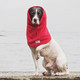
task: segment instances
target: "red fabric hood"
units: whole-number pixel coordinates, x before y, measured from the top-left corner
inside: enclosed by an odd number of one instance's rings
[[[40,24],[36,26],[33,26],[31,22],[31,19],[29,14],[29,10],[30,8],[28,9],[28,12],[27,12],[27,31],[26,30],[27,42],[30,47],[34,47],[35,48],[38,47],[40,45],[48,43],[51,40],[51,37],[46,25],[46,13],[45,10],[41,7],[43,9],[43,14],[41,20],[40,20]],[[37,6],[37,7],[40,7],[40,6]],[[32,7],[31,8],[32,8]]]

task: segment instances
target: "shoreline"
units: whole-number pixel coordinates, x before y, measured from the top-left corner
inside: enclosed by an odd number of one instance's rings
[[[74,72],[71,71],[69,75],[63,76],[53,76],[55,75],[49,76],[45,76],[41,75],[41,71],[40,74],[40,76],[32,76],[33,72],[29,72],[15,71],[10,71],[8,72],[4,71],[6,72],[3,71],[1,72],[0,73],[0,80],[80,80],[80,72],[76,72],[72,71]]]

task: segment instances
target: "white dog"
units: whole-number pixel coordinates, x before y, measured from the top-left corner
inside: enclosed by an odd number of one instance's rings
[[[52,37],[51,38],[48,42],[46,42],[47,38],[47,35],[45,35],[49,32],[44,31],[44,28],[42,31],[44,32],[41,32],[42,27],[43,29],[46,23],[45,20],[46,22],[46,18],[41,16],[45,16],[45,13],[42,7],[34,6],[35,7],[31,7],[28,12],[28,16],[29,14],[28,19],[29,20],[28,23],[27,36],[28,44],[32,52],[33,59],[35,64],[35,68],[36,72],[35,70],[35,75],[39,75],[39,71],[38,60],[40,56],[44,57],[44,59],[42,63],[44,68],[48,71],[47,72],[43,72],[44,77],[45,76],[47,76],[51,75],[52,71],[53,71],[55,75],[65,75],[70,73],[68,71],[66,58],[64,54],[64,53],[60,47]],[[43,40],[44,42],[44,44],[40,42]],[[29,15],[30,17],[32,19],[29,19]],[[40,19],[43,18],[43,21]],[[39,46],[34,46],[34,45],[38,45]]]

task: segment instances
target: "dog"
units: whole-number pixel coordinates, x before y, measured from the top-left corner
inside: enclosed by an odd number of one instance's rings
[[[32,22],[32,24],[36,25],[34,24],[40,24],[40,20],[42,16],[43,12],[43,9],[39,7],[34,7],[30,9],[29,12]]]
[[[43,72],[44,77],[45,76],[49,76],[52,75],[52,71],[53,71],[55,75],[65,75],[69,74],[67,63],[67,61],[64,53],[60,46],[58,44],[53,38],[50,34],[46,26],[46,21],[47,23],[46,18],[46,13],[44,9],[42,7],[38,6],[34,6],[28,9],[27,18],[27,34],[26,32],[27,38],[27,42],[32,52],[32,56],[34,61],[35,67],[35,71],[34,75],[39,75],[39,71],[38,60],[40,57],[41,56],[44,58],[42,64],[43,66],[46,70],[46,72]]]

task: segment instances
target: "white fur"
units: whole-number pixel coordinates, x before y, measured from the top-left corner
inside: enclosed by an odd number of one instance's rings
[[[37,10],[36,8],[36,12],[33,18],[32,19],[32,24],[35,24],[34,19],[38,20],[36,22],[36,24],[40,24],[39,18],[38,18],[37,14]]]
[[[39,71],[38,73],[39,69],[38,64],[38,60],[41,54],[42,57],[44,57],[43,64],[43,66],[47,71],[48,72],[54,71],[55,73],[55,75],[64,75],[69,73],[66,66],[67,65],[67,61],[64,53],[58,44],[54,39],[50,39],[52,40],[46,44],[41,45],[36,48],[34,48],[30,47],[30,48],[32,52],[33,59],[35,64],[35,75],[39,75]],[[54,66],[48,68],[49,64],[52,64],[49,66],[53,65],[56,66],[57,64],[57,67],[61,70],[63,71],[61,72],[56,71],[56,68],[52,67]],[[52,60],[53,59],[52,63],[49,62],[49,60]],[[51,71],[49,71],[50,68]]]

